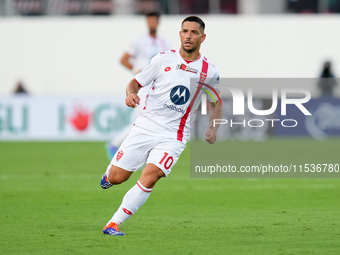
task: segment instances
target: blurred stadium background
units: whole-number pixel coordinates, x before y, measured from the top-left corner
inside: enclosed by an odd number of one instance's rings
[[[158,34],[167,38],[174,48],[179,48],[180,22],[189,14],[201,15],[206,24],[207,38],[200,51],[217,66],[224,81],[252,78],[261,79],[265,82],[278,78],[290,79],[311,92],[312,98],[306,107],[314,114],[307,120],[296,107],[289,108],[287,118],[297,119],[300,128],[292,129],[272,128],[267,125],[263,129],[221,127],[219,137],[223,146],[223,159],[235,165],[271,163],[280,165],[301,164],[339,164],[340,106],[340,69],[339,0],[145,0],[0,0],[0,254],[107,254],[113,252],[126,254],[339,254],[339,178],[273,179],[248,178],[232,179],[206,179],[190,178],[190,145],[184,152],[168,178],[155,187],[152,197],[136,216],[122,225],[122,231],[127,233],[126,237],[119,240],[101,234],[101,229],[119,205],[124,194],[138,180],[138,173],[125,183],[108,191],[103,191],[99,185],[99,180],[109,161],[105,151],[105,144],[130,122],[131,110],[124,105],[125,86],[134,75],[120,64],[120,59],[132,39],[147,32],[144,14],[156,10],[162,13]],[[270,87],[256,81],[254,105],[257,109],[268,109],[272,103]],[[326,78],[337,84],[332,94],[322,95],[318,86],[325,61],[331,62],[333,78]],[[203,140],[207,122],[202,115],[196,123],[193,134]],[[232,118],[230,98],[225,97],[223,118]],[[247,110],[244,119],[258,119],[266,116],[254,117]]]
[[[337,31],[340,24],[340,1],[334,0],[222,0],[181,1],[118,0],[0,0],[0,98],[0,140],[108,140],[127,123],[131,111],[125,110],[122,98],[128,81],[134,76],[120,64],[120,58],[133,38],[146,32],[145,18],[142,14],[153,11],[160,11],[162,15],[158,34],[167,38],[174,49],[179,47],[178,33],[181,21],[186,15],[193,14],[201,15],[206,22],[207,39],[202,46],[202,51],[219,69],[222,78],[316,78],[306,87],[311,93],[313,98],[318,98],[321,94],[316,82],[321,74],[324,63],[328,60],[332,65],[332,73],[336,76],[340,74],[340,56],[339,51],[340,37]],[[257,86],[255,96],[259,99],[269,99],[267,86]],[[339,116],[339,102],[333,99],[333,109],[329,119],[336,120]],[[25,88],[29,96],[25,97],[13,97],[14,91],[20,85]],[[336,98],[340,97],[340,86],[338,83],[331,97]],[[339,135],[340,127],[333,123],[330,133]]]

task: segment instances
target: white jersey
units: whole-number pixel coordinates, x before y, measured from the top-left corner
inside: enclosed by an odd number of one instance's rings
[[[131,56],[132,60],[132,64],[133,68],[140,71],[144,69],[149,63],[151,59],[161,51],[165,51],[170,49],[170,45],[166,39],[162,37],[158,37],[154,38],[149,35],[139,36],[133,40],[126,52]]]
[[[201,56],[195,61],[188,61],[182,58],[178,50],[172,50],[170,51],[162,52],[155,56],[146,68],[135,76],[135,80],[143,87],[148,86],[152,86],[146,99],[146,105],[141,114],[135,122],[133,129],[140,132],[156,136],[161,136],[179,140],[184,143],[188,141],[190,130],[190,123],[194,121],[189,119],[195,115],[198,107],[201,102],[202,89],[208,90],[214,99],[208,97],[208,101],[218,100],[218,96],[216,92],[213,88],[219,80],[219,73],[216,67],[211,64],[205,57]],[[194,89],[190,90],[190,83],[192,83]]]

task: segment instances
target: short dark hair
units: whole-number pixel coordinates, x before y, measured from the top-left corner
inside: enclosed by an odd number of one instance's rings
[[[205,28],[205,24],[202,19],[196,16],[189,16],[187,17],[183,20],[182,25],[183,27],[183,23],[187,21],[191,22],[195,22],[198,23],[203,30],[204,33]]]
[[[160,13],[158,12],[148,12],[150,13],[146,13],[146,17],[153,17],[154,16],[158,18],[160,17]]]

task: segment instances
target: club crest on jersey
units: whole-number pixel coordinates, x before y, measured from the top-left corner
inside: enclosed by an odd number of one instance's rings
[[[198,70],[187,66],[184,64],[178,64],[177,67],[177,69],[193,73],[197,74],[198,72]]]
[[[178,85],[173,88],[170,93],[170,100],[176,105],[182,105],[186,103],[189,100],[190,96],[190,92],[188,88],[182,85]]]
[[[204,72],[200,72],[200,81],[202,82],[206,79],[207,75],[208,74]]]
[[[116,158],[117,162],[123,155],[125,153],[121,150],[119,150],[117,154]]]

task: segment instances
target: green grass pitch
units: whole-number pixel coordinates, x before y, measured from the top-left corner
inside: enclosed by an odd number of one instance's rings
[[[98,183],[109,162],[104,151],[104,143],[96,142],[0,142],[0,254],[176,254],[340,254],[340,179],[191,179],[189,171],[189,147],[185,150],[169,177],[159,181],[144,206],[133,216],[120,226],[126,237],[102,235],[102,228],[115,212],[127,190],[134,185],[141,172],[135,173],[130,180],[123,184],[103,191]],[[340,139],[317,143],[318,150],[309,150],[308,155],[304,155],[306,160],[317,158],[322,154],[333,153],[340,164]],[[241,142],[231,142],[232,148],[260,148],[268,156],[275,153],[272,148],[281,146],[284,140],[277,139],[259,143]],[[301,155],[300,146],[290,146],[291,155]],[[232,158],[240,157],[237,149],[229,151],[228,156]],[[307,140],[294,139],[291,143],[301,144]],[[282,163],[290,163],[291,158],[286,156]],[[254,160],[258,160],[259,155],[254,153]],[[253,160],[248,158],[248,163]]]

